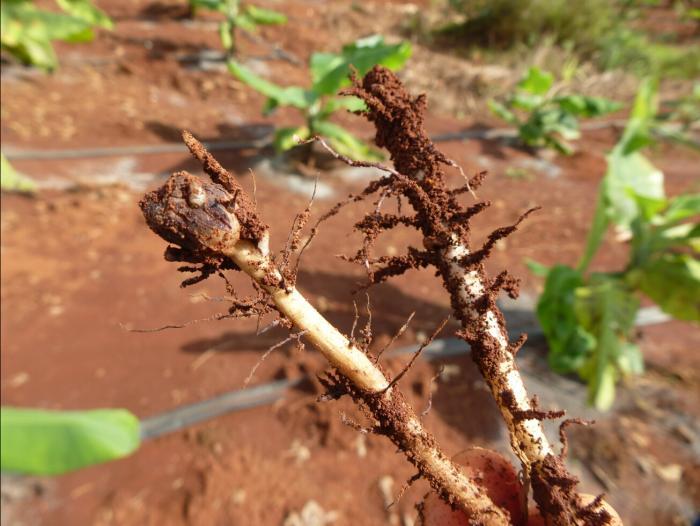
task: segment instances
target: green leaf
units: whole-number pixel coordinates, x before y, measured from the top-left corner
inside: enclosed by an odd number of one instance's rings
[[[251,5],[246,7],[246,14],[255,24],[262,25],[273,25],[284,24],[287,22],[287,18],[284,14],[277,11],[257,7]]]
[[[16,170],[14,168],[9,162],[3,154],[0,154],[0,188],[4,191],[27,193],[34,193],[36,190],[36,185],[34,181]]]
[[[623,229],[630,229],[631,224],[640,212],[635,197],[640,196],[653,199],[664,199],[664,174],[639,152],[625,153],[616,147],[607,157],[608,163],[608,168],[601,186],[603,194],[606,213],[609,220]]]
[[[220,38],[222,45],[225,50],[231,50],[234,44],[233,41],[233,25],[230,20],[225,20],[220,23],[218,29]]]
[[[551,267],[548,267],[536,261],[527,259],[526,264],[528,268],[535,276],[542,277],[547,277]]]
[[[534,95],[543,95],[547,93],[553,84],[554,78],[552,74],[546,71],[541,70],[536,67],[531,67],[527,73],[517,86],[518,88]]]
[[[642,374],[644,371],[644,365],[643,356],[638,345],[628,342],[621,342],[619,348],[617,360],[617,365],[620,371],[624,374]]]
[[[542,123],[536,120],[530,119],[518,127],[518,134],[521,141],[525,144],[532,146],[542,146],[544,143],[544,139],[545,135]]]
[[[515,108],[530,112],[536,110],[545,101],[544,97],[527,93],[515,93],[509,101],[510,105]]]
[[[350,81],[348,77],[351,65],[357,70],[359,75],[363,75],[375,65],[382,65],[393,70],[401,68],[412,54],[411,45],[407,42],[391,45],[385,44],[383,37],[377,35],[365,38],[343,47],[341,54],[315,53],[311,56],[310,66],[313,84],[312,89],[316,94],[334,94],[344,86],[349,85]]]
[[[189,0],[190,6],[196,10],[199,9],[205,9],[225,13],[227,10],[227,6],[228,2],[225,0]]]
[[[700,261],[688,254],[679,254],[667,253],[653,259],[644,266],[633,271],[631,278],[643,292],[669,314],[678,319],[690,321],[700,322]]]
[[[587,238],[584,252],[576,268],[580,272],[585,272],[601,244],[609,224],[609,219],[607,211],[607,202],[602,182],[598,194],[593,220]]]
[[[302,109],[307,109],[312,105],[316,98],[314,94],[300,87],[295,86],[287,87],[281,87],[260,77],[244,66],[233,60],[229,60],[228,65],[229,71],[240,80],[262,94],[274,100],[276,105],[296,107]]]
[[[585,362],[578,370],[580,376],[588,382],[589,394],[589,402],[601,411],[609,409],[614,399],[614,386],[619,374],[632,372],[638,368],[638,362],[633,358],[629,340],[640,303],[631,289],[622,281],[605,274],[593,274],[588,286],[578,288],[575,293],[574,311],[581,328],[592,335],[594,343]]]
[[[664,197],[657,197],[645,196],[634,194],[632,197],[636,200],[639,213],[639,217],[646,222],[651,222],[652,220],[660,218],[660,213],[669,206],[668,200]]]
[[[544,144],[553,148],[560,153],[564,155],[570,155],[575,151],[566,141],[558,139],[555,135],[551,134],[547,134],[544,138]]]
[[[662,220],[664,224],[673,224],[693,216],[700,214],[700,194],[683,194],[672,199],[671,200],[668,207],[663,214],[663,219]]]
[[[637,93],[631,114],[621,139],[613,150],[613,154],[627,155],[647,145],[652,141],[650,133],[658,107],[658,100],[657,96],[658,86],[658,81],[648,78],[643,80]]]
[[[537,316],[548,343],[549,349],[548,361],[553,370],[562,373],[575,371],[581,366],[593,344],[592,337],[579,325],[575,309],[575,295],[577,290],[584,285],[583,276],[572,268],[562,265],[555,265],[548,272],[543,292],[539,299],[537,307]]]
[[[122,409],[106,409],[87,411],[54,411],[3,407],[0,411],[0,424],[2,439],[0,445],[1,471],[42,475],[55,475],[127,456],[138,448],[140,443],[139,420],[131,413]]]
[[[110,30],[113,29],[113,23],[109,16],[98,8],[90,0],[56,0],[58,5],[67,13],[74,17],[84,21],[91,25]]]
[[[622,104],[607,99],[594,97],[589,97],[581,95],[568,95],[554,98],[553,101],[563,110],[577,116],[584,117],[595,117],[616,111],[622,108]]]
[[[319,115],[324,118],[331,115],[338,110],[346,110],[350,112],[354,112],[363,111],[367,109],[364,101],[354,96],[344,96],[342,97],[335,97],[327,100],[322,107]]]
[[[255,33],[257,30],[258,24],[250,17],[248,13],[244,12],[235,16],[233,20],[235,27],[242,29],[251,33]]]
[[[32,65],[48,71],[54,70],[58,65],[58,61],[50,41],[46,40],[35,40],[26,36],[19,45],[13,47],[5,46],[3,48],[8,50],[23,63]]]
[[[506,106],[501,103],[494,100],[488,100],[487,104],[492,113],[503,120],[512,125],[518,125],[519,123],[517,118],[514,113],[509,110]]]
[[[328,139],[332,147],[339,153],[356,160],[361,160],[374,161],[383,159],[381,153],[374,149],[364,142],[357,138],[344,128],[328,121],[324,120],[319,120],[314,123],[314,131]]]
[[[48,70],[56,69],[57,63],[55,54],[51,44],[51,40],[63,40],[69,42],[84,42],[92,39],[93,34],[89,23],[73,16],[40,10],[30,2],[5,0],[0,5],[2,24],[0,35],[3,50],[7,51],[23,62]]]
[[[296,127],[290,127],[280,128],[275,131],[273,142],[273,146],[277,152],[282,152],[287,151],[299,145],[297,138],[303,140],[309,138],[310,134],[308,127],[304,126],[300,126]]]

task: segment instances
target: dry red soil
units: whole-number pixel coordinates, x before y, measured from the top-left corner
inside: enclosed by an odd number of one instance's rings
[[[205,298],[225,294],[222,282],[213,279],[186,290],[178,288],[182,277],[161,257],[165,245],[146,228],[137,205],[142,191],[123,184],[133,174],[164,174],[183,168],[199,173],[183,147],[180,153],[64,160],[17,160],[15,166],[40,181],[81,181],[67,190],[43,189],[35,198],[2,195],[2,404],[70,409],[124,406],[143,418],[241,387],[263,351],[286,336],[282,330],[255,336],[255,321],[200,322],[181,328],[146,334],[127,331],[205,318],[222,311],[222,304]],[[311,382],[272,405],[235,413],[144,443],[130,458],[53,479],[3,483],[3,524],[207,524],[324,524],[320,522],[292,523],[290,517],[314,500],[336,524],[396,524],[415,516],[414,505],[427,489],[419,482],[389,511],[379,483],[393,480],[392,496],[412,474],[411,467],[385,438],[361,435],[341,423],[340,413],[362,420],[348,401],[319,404]],[[53,150],[106,146],[155,145],[176,141],[182,128],[206,140],[248,140],[297,118],[294,112],[282,111],[271,119],[259,117],[262,98],[223,72],[186,69],[176,58],[218,46],[215,25],[186,20],[180,3],[100,1],[116,21],[116,29],[83,46],[57,45],[63,66],[54,76],[2,68],[2,148]],[[605,491],[628,524],[682,524],[700,504],[700,463],[697,451],[700,380],[700,330],[688,324],[671,322],[644,329],[641,341],[649,372],[623,386],[618,407],[608,415],[597,415],[599,425],[573,432],[570,464],[588,494]],[[535,204],[543,207],[513,236],[500,244],[489,263],[492,272],[507,268],[523,279],[523,290],[535,295],[541,283],[526,271],[525,260],[573,263],[580,253],[593,210],[596,187],[605,169],[604,154],[617,139],[616,129],[587,133],[574,157],[552,161],[561,170],[556,178],[533,169],[531,180],[506,177],[507,167],[527,162],[528,154],[499,142],[474,140],[442,142],[437,145],[470,174],[488,168],[489,176],[478,196],[495,202],[478,223],[474,238],[510,222]],[[435,389],[426,424],[449,455],[475,444],[508,451],[508,444],[497,411],[467,356],[417,365],[401,385],[419,412]],[[261,30],[261,36],[306,61],[313,49],[337,49],[342,42],[380,28],[391,35],[407,8],[399,3],[363,3],[361,17],[371,28],[362,27],[349,2],[290,2],[269,3],[289,14],[289,25]],[[338,260],[337,254],[352,254],[360,241],[350,225],[362,215],[362,206],[348,208],[326,223],[305,255],[298,286],[329,319],[348,332],[353,320],[352,290],[362,279],[362,270]],[[449,310],[447,296],[430,273],[416,271],[371,290],[375,346],[379,349],[415,309],[416,320],[396,345],[412,344],[432,331]],[[303,209],[309,196],[292,191],[289,174],[256,178],[256,195],[262,217],[271,225],[274,248],[282,248],[295,213]],[[651,154],[666,175],[669,194],[698,188],[699,155],[664,146]],[[323,370],[323,363],[310,349],[300,354],[291,345],[271,355],[259,368],[251,384]],[[248,149],[214,152],[252,190],[251,168],[267,153]],[[361,189],[366,181],[321,174],[321,181],[336,193],[313,204],[317,216],[347,193]],[[267,58],[253,62],[279,83],[307,82],[303,67]],[[543,366],[542,344],[535,341],[522,351],[524,367],[537,385],[556,382]],[[457,119],[439,110],[429,115],[426,127],[433,136],[477,125],[476,118]],[[597,268],[613,268],[623,262],[627,248],[610,240],[596,261]],[[417,241],[410,231],[388,233],[380,244],[390,255]],[[572,381],[579,403],[562,391],[560,407],[580,411],[584,389]],[[269,55],[269,48],[241,39],[245,59]],[[339,120],[367,138],[371,128],[350,114]],[[449,85],[436,84],[428,98],[455,97]],[[436,386],[429,381],[441,364],[449,367]],[[115,176],[121,184],[94,184],[98,176]],[[388,368],[398,372],[406,358],[390,358]],[[163,178],[145,177],[147,187],[155,187]],[[246,291],[242,277],[234,282]]]

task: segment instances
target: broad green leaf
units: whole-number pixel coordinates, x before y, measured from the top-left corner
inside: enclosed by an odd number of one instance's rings
[[[622,106],[620,103],[603,98],[593,97],[589,97],[581,95],[569,95],[565,96],[557,97],[553,100],[562,109],[574,115],[582,117],[596,117],[619,110]]]
[[[328,139],[332,147],[339,153],[356,160],[366,160],[370,161],[383,159],[381,153],[357,138],[344,128],[340,126],[325,120],[318,120],[314,125],[314,131]]]
[[[283,106],[293,106],[301,109],[305,109],[311,106],[315,100],[316,96],[300,87],[295,86],[287,87],[281,87],[257,75],[250,70],[234,60],[229,60],[228,65],[229,71],[240,80],[262,94],[275,100],[275,104]]]
[[[506,106],[501,103],[494,100],[488,100],[487,104],[492,113],[503,120],[512,125],[517,126],[519,123],[517,118],[514,113],[509,110]]]
[[[277,11],[257,7],[251,5],[246,7],[246,15],[255,23],[259,25],[271,25],[284,24],[287,22],[287,18],[284,14]]]
[[[297,138],[298,139],[304,140],[309,138],[310,135],[308,127],[304,126],[300,126],[296,127],[292,127],[280,128],[275,131],[273,142],[273,145],[276,151],[281,152],[287,151],[299,145]]]
[[[572,268],[562,265],[555,265],[548,272],[543,292],[539,299],[537,307],[537,316],[548,343],[549,349],[548,361],[553,370],[563,373],[575,371],[581,366],[593,344],[591,336],[580,326],[574,309],[576,290],[583,286],[583,276]]]
[[[700,261],[688,254],[679,254],[667,253],[653,259],[641,268],[635,269],[630,279],[634,280],[639,288],[643,292],[669,314],[678,319],[690,321],[700,322]]]
[[[639,212],[635,196],[656,199],[664,199],[664,175],[648,159],[638,152],[625,154],[616,147],[607,157],[608,163],[608,168],[601,186],[604,198],[606,213],[609,220],[623,229],[629,229],[632,222]]]
[[[517,87],[522,90],[535,95],[543,95],[547,93],[553,84],[554,78],[552,74],[546,71],[541,70],[536,67],[531,67],[522,80],[518,83]]]
[[[391,45],[385,44],[383,37],[375,35],[357,41],[352,44],[344,46],[340,55],[334,55],[326,53],[312,55],[310,65],[312,76],[312,90],[319,95],[325,94],[327,95],[336,94],[338,90],[350,82],[348,77],[351,65],[357,70],[359,75],[363,75],[375,65],[381,65],[394,70],[401,68],[411,55],[411,45],[407,42]]]
[[[311,74],[312,84],[315,84],[334,69],[343,63],[342,57],[336,53],[316,52],[311,55],[309,63],[309,67]]]
[[[0,411],[0,424],[2,439],[0,446],[1,468],[3,472],[10,472],[43,475],[55,475],[127,456],[138,448],[140,443],[139,420],[131,413],[122,409],[106,409],[86,411],[54,411],[3,407]]]
[[[27,193],[34,193],[36,190],[36,185],[34,181],[16,170],[14,168],[9,162],[3,154],[0,154],[0,188],[4,191]]]
[[[86,22],[92,26],[102,27],[109,30],[113,29],[113,23],[109,16],[98,8],[89,0],[56,0],[59,6],[67,13],[77,18]]]
[[[539,107],[544,101],[544,97],[538,95],[534,95],[527,93],[515,93],[510,100],[510,105],[515,108],[525,111],[533,111]]]

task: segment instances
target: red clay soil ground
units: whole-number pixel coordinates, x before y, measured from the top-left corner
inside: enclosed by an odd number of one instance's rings
[[[157,175],[184,168],[199,172],[182,147],[181,153],[53,161],[16,161],[15,166],[41,181],[83,181],[66,191],[42,190],[35,198],[2,195],[2,385],[2,404],[67,409],[126,407],[142,418],[239,388],[263,351],[286,336],[282,330],[255,337],[255,322],[231,321],[194,323],[184,328],[146,334],[127,331],[205,318],[222,311],[222,304],[205,299],[225,293],[218,279],[187,289],[178,288],[182,277],[161,257],[165,246],[146,227],[136,204],[142,193],[131,186],[85,184],[94,173],[130,182],[131,174],[144,174],[149,188],[163,181]],[[340,413],[362,420],[347,401],[318,404],[312,383],[272,405],[239,412],[148,442],[130,458],[53,479],[3,480],[3,524],[73,525],[182,524],[409,524],[425,485],[417,483],[387,512],[385,505],[412,474],[411,467],[384,438],[361,435],[341,423]],[[271,120],[259,117],[261,98],[223,72],[187,70],[175,57],[217,47],[215,25],[183,19],[181,3],[100,2],[116,20],[116,30],[85,46],[57,46],[64,66],[52,77],[4,67],[2,81],[2,148],[45,149],[173,143],[184,127],[207,140],[247,139],[268,131]],[[672,322],[643,329],[642,344],[649,372],[622,388],[618,405],[594,427],[573,431],[571,465],[589,493],[605,491],[628,524],[683,524],[700,505],[699,439],[700,331],[688,324]],[[544,206],[512,237],[500,244],[489,264],[492,272],[507,268],[523,279],[523,289],[534,294],[542,284],[525,269],[524,260],[573,263],[579,255],[593,210],[596,186],[605,169],[604,153],[614,144],[617,132],[613,128],[587,134],[574,157],[555,160],[556,178],[532,168],[529,180],[506,177],[507,168],[533,162],[529,154],[493,141],[440,142],[439,147],[470,174],[488,167],[490,175],[479,195],[495,202],[478,224],[476,236],[508,223],[532,205]],[[508,451],[500,417],[467,356],[441,362],[447,366],[436,386],[429,381],[440,364],[420,362],[401,384],[419,411],[435,389],[426,424],[449,455],[475,444]],[[361,270],[334,257],[353,252],[360,239],[349,230],[362,209],[349,207],[326,224],[305,255],[298,286],[330,320],[348,332],[353,318],[351,289],[362,279]],[[375,345],[380,348],[415,309],[417,318],[396,346],[414,343],[429,334],[449,309],[446,295],[430,272],[414,272],[371,291]],[[313,49],[337,49],[341,43],[370,31],[358,26],[350,3],[295,2],[268,3],[288,13],[291,22],[283,28],[265,28],[260,34],[305,61]],[[291,191],[289,175],[273,178],[257,177],[257,201],[278,249],[286,238],[294,213],[304,208],[309,196]],[[313,351],[299,352],[288,346],[270,356],[257,371],[251,385],[321,370],[323,364]],[[651,155],[666,175],[669,195],[697,187],[698,154],[664,146]],[[248,168],[259,161],[257,150],[216,151],[218,159],[252,189]],[[541,342],[522,350],[523,362],[535,386],[560,385],[543,367]],[[398,4],[363,4],[370,24],[389,32],[406,7]],[[322,175],[321,179],[337,196],[317,200],[313,212],[318,215],[347,193],[364,187],[364,181]],[[281,83],[305,82],[304,70],[283,60],[250,61]],[[428,116],[427,128],[434,135],[471,127],[477,120],[458,120],[438,111]],[[627,249],[611,240],[595,264],[600,269],[622,264]],[[383,238],[386,253],[398,253],[416,240],[409,231],[395,231]],[[580,415],[583,388],[568,380],[577,397],[562,391],[560,406]],[[340,116],[340,120],[365,137],[371,129],[356,116]],[[269,49],[243,40],[243,54],[249,58],[269,53]],[[458,98],[448,84],[429,93],[429,99]],[[294,123],[295,113],[283,111],[274,117],[274,124]],[[390,358],[389,366],[397,372],[406,358]],[[380,9],[392,16],[370,16]],[[314,523],[312,500],[319,505]],[[419,47],[417,56],[432,53]]]

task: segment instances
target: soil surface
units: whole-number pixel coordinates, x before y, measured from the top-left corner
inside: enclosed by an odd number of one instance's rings
[[[212,279],[183,291],[175,265],[163,261],[164,243],[147,229],[137,205],[144,190],[161,184],[166,174],[183,169],[201,173],[183,145],[179,150],[143,155],[131,153],[54,160],[17,158],[12,164],[38,181],[42,189],[34,198],[2,194],[1,404],[68,409],[124,406],[143,418],[240,388],[264,351],[288,335],[276,328],[256,337],[256,321],[206,321],[225,309],[223,282]],[[428,489],[422,481],[412,486],[395,506],[385,509],[414,472],[385,438],[360,434],[341,422],[341,413],[363,422],[348,400],[318,404],[315,382],[305,382],[274,404],[230,414],[147,442],[130,458],[52,479],[2,478],[2,524],[50,525],[213,524],[305,525],[413,524],[416,503]],[[295,111],[282,110],[269,118],[260,117],[262,98],[216,67],[202,67],[202,54],[219,46],[214,18],[188,19],[182,2],[98,2],[115,19],[116,28],[87,45],[56,45],[63,67],[50,76],[13,65],[2,65],[2,144],[10,152],[171,144],[185,128],[202,140],[251,142],[269,135],[273,125],[297,123]],[[535,337],[519,354],[531,394],[541,394],[543,407],[568,409],[570,416],[596,417],[596,426],[570,429],[570,466],[589,494],[605,491],[628,525],[687,524],[700,503],[700,329],[689,324],[670,322],[642,329],[641,339],[648,372],[622,385],[614,411],[600,416],[584,406],[585,388],[573,379],[554,376],[546,370],[544,344]],[[493,207],[475,222],[474,240],[512,222],[533,205],[544,207],[525,221],[515,235],[498,243],[487,265],[491,276],[506,268],[523,281],[523,290],[535,296],[542,283],[528,272],[524,261],[574,263],[580,254],[594,206],[597,185],[605,170],[605,153],[615,143],[620,131],[612,127],[586,133],[570,158],[536,157],[499,140],[444,140],[437,145],[469,174],[489,170],[478,197],[493,200]],[[313,50],[338,49],[342,43],[378,30],[398,39],[404,28],[399,22],[430,3],[260,1],[289,15],[288,26],[263,28],[255,41],[241,37],[241,57],[261,74],[285,84],[309,82],[304,68],[275,54],[272,42],[304,63]],[[508,443],[496,407],[467,355],[435,361],[419,361],[400,384],[418,413],[432,400],[425,422],[449,455],[475,444],[508,452]],[[425,124],[432,137],[499,124],[484,113],[484,93],[497,93],[520,76],[516,70],[468,62],[444,51],[415,44],[415,61],[402,75],[412,90],[428,90],[430,113]],[[350,331],[356,299],[364,323],[364,295],[351,292],[363,278],[362,270],[335,257],[354,254],[362,239],[350,230],[367,206],[346,207],[324,225],[303,258],[298,285],[314,305],[343,330]],[[256,196],[261,216],[271,226],[273,250],[283,248],[294,215],[307,205],[314,179],[279,171],[266,149],[230,147],[213,153]],[[449,311],[448,297],[431,272],[414,271],[370,290],[374,347],[381,348],[415,310],[415,319],[396,347],[414,344],[429,335]],[[250,385],[321,372],[325,364],[312,350],[298,352],[291,343],[272,354],[257,370]],[[698,188],[699,154],[664,145],[651,152],[651,158],[665,172],[669,195]],[[335,166],[321,174],[311,222],[346,194],[363,189],[370,173]],[[392,256],[419,242],[414,232],[398,229],[383,235],[376,246]],[[594,267],[611,270],[624,263],[627,247],[609,238]],[[353,115],[337,118],[361,136],[371,137],[371,126]],[[182,328],[150,333],[129,332],[130,328],[155,328],[170,324],[188,324]],[[387,367],[397,373],[408,357],[387,357]],[[250,290],[244,278],[234,275],[234,286]],[[486,88],[469,84],[468,69]],[[632,93],[623,81],[616,83],[623,96]],[[452,170],[450,182],[459,185],[462,177]],[[605,90],[605,78],[591,90]]]

